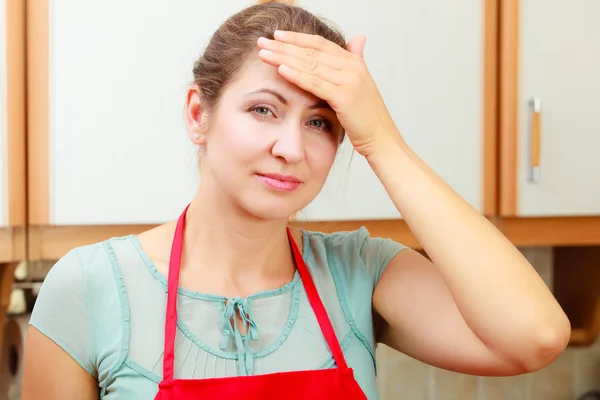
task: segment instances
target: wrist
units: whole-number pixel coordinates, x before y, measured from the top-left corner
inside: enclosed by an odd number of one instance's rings
[[[373,145],[371,151],[365,157],[371,166],[385,164],[392,160],[396,160],[409,154],[411,150],[403,139],[399,132],[395,132],[394,134],[387,134],[387,140],[381,140]]]

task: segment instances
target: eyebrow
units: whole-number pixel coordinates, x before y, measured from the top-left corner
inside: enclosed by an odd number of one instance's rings
[[[282,103],[287,106],[289,104],[286,98],[278,92],[274,90],[265,88],[250,92],[245,95],[249,95],[259,93],[266,93],[270,94],[274,96]],[[309,106],[309,109],[313,110],[316,109],[325,109],[333,111],[332,107],[324,100],[320,99],[317,102]]]

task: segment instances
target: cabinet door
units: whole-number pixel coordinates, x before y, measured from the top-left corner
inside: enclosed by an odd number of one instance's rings
[[[22,0],[0,0],[0,263],[19,260],[25,257],[25,134],[25,73],[24,4]]]
[[[208,1],[187,0],[167,1],[113,1],[45,0],[36,2],[29,12],[29,27],[31,31],[32,81],[32,97],[47,92],[46,99],[31,105],[41,115],[48,114],[47,122],[33,128],[30,153],[33,165],[31,216],[34,224],[53,225],[155,224],[176,218],[193,196],[197,187],[197,160],[195,151],[186,134],[183,111],[187,87],[193,81],[192,67],[211,35],[226,18],[253,2],[248,0]],[[41,155],[36,138],[49,149]],[[38,41],[46,41],[46,47],[39,47]]]
[[[0,3],[0,228],[6,227],[8,224],[8,141],[7,102],[7,47],[6,12],[6,0],[1,0]]]
[[[0,228],[22,228],[25,223],[25,46],[25,40],[23,35],[24,25],[24,5],[22,0],[0,0]]]
[[[49,138],[48,154],[37,155],[38,147],[30,148],[34,177],[30,181],[32,223],[43,225],[152,224],[175,218],[192,197],[197,186],[197,169],[194,151],[186,135],[182,111],[186,86],[191,80],[192,64],[212,33],[225,18],[255,1],[201,2],[197,1],[151,2],[145,7],[136,6],[133,2],[87,2],[64,0],[49,3],[46,15],[48,57],[32,64],[40,83],[49,82],[46,108],[49,121],[31,134]],[[348,35],[363,33],[368,37],[366,52],[367,62],[400,129],[411,147],[479,211],[483,208],[483,106],[484,100],[483,67],[483,4],[481,0],[468,0],[468,5],[456,7],[441,1],[377,0],[365,9],[363,0],[328,1],[304,0],[297,4],[337,22]],[[399,214],[365,160],[346,143],[322,192],[303,213],[307,220],[355,220],[400,218]],[[29,21],[33,30],[43,25]],[[37,5],[31,12],[40,13]]]
[[[363,0],[330,1],[311,0],[297,0],[297,4],[334,22],[349,39],[357,34],[364,34],[367,38],[364,57],[396,123],[411,148],[476,209],[483,211],[484,65],[484,5],[482,0],[464,0],[459,5],[442,0],[413,1],[405,0],[372,0],[368,4]],[[333,169],[327,184],[316,200],[306,210],[305,217],[309,219],[341,220],[362,219],[391,219],[400,217],[397,211],[365,159],[352,151],[346,142]]]
[[[600,174],[600,158],[597,153],[600,146],[600,119],[598,115],[600,108],[600,3],[596,0],[583,0],[572,2],[556,0],[529,0],[518,2],[519,21],[518,28],[518,64],[517,74],[518,78],[516,142],[518,150],[516,174],[516,204],[513,211],[519,216],[567,216],[600,214],[600,186],[597,182]],[[532,101],[537,99],[539,110],[533,107]],[[533,171],[537,165],[539,174],[535,177]]]

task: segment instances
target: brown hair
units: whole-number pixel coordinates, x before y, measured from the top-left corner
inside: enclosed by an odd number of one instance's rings
[[[265,2],[246,8],[230,17],[219,27],[213,35],[204,52],[195,63],[193,70],[194,82],[200,87],[203,107],[210,111],[217,105],[223,90],[254,53],[258,52],[257,41],[260,36],[272,39],[275,30],[293,31],[321,36],[344,48],[346,43],[342,33],[328,24],[324,20],[297,6],[276,2]]]

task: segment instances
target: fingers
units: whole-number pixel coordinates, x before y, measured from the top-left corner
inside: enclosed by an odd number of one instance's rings
[[[275,31],[273,41],[263,37],[258,39],[259,57],[265,62],[278,68],[279,73],[290,82],[324,100],[335,103],[336,93],[342,92],[343,87],[352,85],[355,80],[355,75],[361,71],[360,66],[364,61],[361,56],[364,45],[363,37],[353,39],[348,45],[347,50],[320,36],[288,31]]]
[[[335,93],[337,86],[319,77],[290,67],[283,64],[278,67],[279,73],[287,80],[304,90],[312,93],[319,98],[329,102]]]
[[[311,58],[300,58],[285,54],[274,52],[263,49],[259,51],[259,57],[264,61],[271,65],[278,67],[283,64],[301,72],[313,75],[335,85],[339,85],[344,83],[344,72],[342,71],[331,68]]]
[[[363,35],[358,35],[350,40],[346,46],[346,48],[348,51],[361,57],[363,57],[364,48],[366,41],[366,37]]]
[[[299,47],[316,49],[322,52],[332,54],[344,59],[348,59],[352,57],[352,54],[336,44],[318,35],[311,35],[303,33],[286,31],[275,31],[274,36],[275,40],[285,43],[291,44]]]
[[[301,47],[294,44],[281,42],[276,40],[272,40],[262,37],[258,39],[258,46],[262,49],[295,57],[300,59],[311,60],[311,62],[317,62],[334,69],[342,69],[344,65],[344,59],[338,56],[325,51],[310,47]]]

